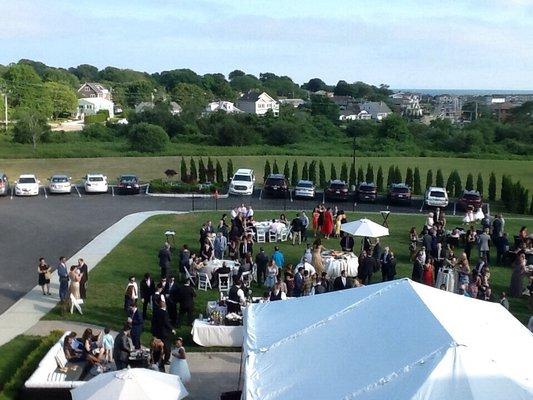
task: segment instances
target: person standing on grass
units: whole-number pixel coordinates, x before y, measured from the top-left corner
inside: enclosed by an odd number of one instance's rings
[[[78,269],[81,274],[80,287],[80,298],[82,299],[86,299],[86,295],[87,283],[89,279],[88,276],[88,267],[87,265],[82,258],[78,258]]]
[[[156,311],[154,317],[154,321],[152,329],[154,336],[161,340],[164,345],[164,363],[169,364],[170,357],[171,353],[171,337],[175,332],[170,321],[166,308],[166,304],[163,300],[159,302],[159,307]]]
[[[280,270],[282,269],[285,263],[284,255],[283,254],[280,250],[278,246],[275,246],[274,251],[271,258],[272,260],[278,268]]]
[[[263,248],[261,247],[259,252],[256,256],[255,260],[257,267],[257,279],[258,285],[262,285],[266,278],[266,272],[269,259],[265,252]]]
[[[487,262],[490,262],[490,242],[491,238],[489,232],[489,228],[485,228],[483,233],[478,237],[479,257],[481,258],[485,256],[487,260]]]
[[[59,294],[60,300],[63,304],[68,298],[68,293],[69,275],[69,271],[66,265],[66,258],[62,256],[59,260],[59,264],[57,268],[57,272],[59,277]]]
[[[144,320],[148,319],[147,318],[147,309],[152,297],[155,292],[155,285],[153,280],[151,277],[150,273],[146,273],[140,284],[140,297],[143,304],[143,308],[142,315]]]
[[[159,266],[161,270],[161,278],[165,278],[168,274],[171,261],[171,257],[170,244],[166,241],[163,247],[159,252],[158,255],[159,262]]]
[[[132,341],[131,343],[130,335],[131,329],[129,325],[125,324],[122,330],[116,337],[114,341],[113,354],[113,358],[115,361],[117,371],[127,368],[130,354],[133,350]]]
[[[47,265],[45,260],[42,256],[39,260],[38,271],[38,283],[40,287],[41,285],[43,295],[50,295],[50,286],[51,266]]]
[[[303,226],[302,221],[298,213],[295,217],[291,222],[292,242],[293,247],[295,244],[296,240],[298,240],[298,244],[300,245],[302,241],[302,234]]]
[[[179,304],[179,312],[177,320],[177,325],[179,328],[182,322],[183,322],[183,318],[186,313],[187,317],[187,324],[191,326],[193,322],[194,304],[194,298],[196,297],[196,293],[194,289],[191,285],[189,280],[187,280],[184,285],[179,288],[176,294],[176,299]]]
[[[144,321],[140,314],[140,313],[137,307],[137,303],[135,300],[130,308],[130,311],[128,321],[131,325],[131,334],[130,332],[132,342],[135,349],[141,349],[141,344],[140,340],[141,336],[144,326]]]

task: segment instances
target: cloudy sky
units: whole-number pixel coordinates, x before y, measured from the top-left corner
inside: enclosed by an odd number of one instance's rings
[[[39,60],[53,66],[73,66],[83,63],[104,67],[108,65],[138,69],[153,72],[176,68],[190,68],[199,73],[216,72],[228,73],[234,69],[241,69],[251,73],[268,72],[290,76],[300,83],[319,76],[329,84],[344,79],[350,82],[360,80],[375,84],[385,83],[395,88],[533,89],[533,0],[275,0],[263,1],[217,0],[91,0],[0,0],[0,64],[6,64],[25,58]]]

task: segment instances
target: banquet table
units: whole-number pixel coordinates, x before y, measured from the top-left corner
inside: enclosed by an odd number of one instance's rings
[[[243,344],[243,326],[212,325],[205,321],[196,319],[193,324],[192,331],[193,341],[197,344],[204,347],[210,347],[214,346],[223,347],[241,347]]]
[[[209,261],[205,267],[204,267],[202,272],[205,272],[210,280],[212,277],[213,272],[217,270],[218,268],[222,267],[223,262],[227,263],[226,264],[230,269],[232,274],[236,274],[239,268],[239,266],[238,262],[231,260],[221,260],[216,259]]]
[[[264,232],[266,236],[267,240],[268,240],[270,228],[272,221],[270,220],[268,221],[263,221],[255,222],[254,226],[257,232]],[[280,241],[282,236],[282,233],[289,233],[290,229],[281,223],[280,226],[277,232],[278,241]]]
[[[329,279],[334,279],[341,275],[341,271],[345,270],[347,276],[353,277],[357,276],[358,272],[358,260],[357,256],[353,253],[348,253],[346,252],[341,255],[337,256],[333,256],[329,253],[322,253],[324,267]]]
[[[227,313],[227,306],[224,305],[222,306],[218,304],[218,301],[208,301],[206,305],[206,316],[209,317],[213,311],[219,311],[224,317]]]

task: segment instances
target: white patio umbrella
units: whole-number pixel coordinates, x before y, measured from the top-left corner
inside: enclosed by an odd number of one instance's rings
[[[189,395],[178,376],[141,368],[133,368],[109,372],[98,375],[83,385],[71,390],[72,400],[142,400],[179,400]]]
[[[341,231],[345,232],[354,236],[367,237],[376,238],[389,235],[389,229],[370,220],[365,218],[359,220],[342,224],[341,227]]]

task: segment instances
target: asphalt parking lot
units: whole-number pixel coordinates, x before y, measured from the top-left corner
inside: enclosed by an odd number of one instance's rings
[[[220,210],[225,213],[242,202],[250,205],[257,210],[310,210],[323,199],[320,193],[313,199],[264,199],[259,190],[251,196],[244,197],[234,196],[227,198],[184,198],[154,197],[144,194],[128,196],[116,194],[84,194],[83,189],[64,195],[52,195],[41,188],[39,196],[33,197],[0,197],[0,314],[37,284],[37,259],[44,256],[50,265],[55,266],[60,255],[69,258],[96,236],[126,215],[142,211],[165,210],[181,211],[202,210]],[[348,211],[377,212],[388,209],[384,203],[373,204],[346,202],[334,203],[341,209]],[[413,201],[412,206],[391,206],[389,210],[393,213],[419,213],[422,201]]]

